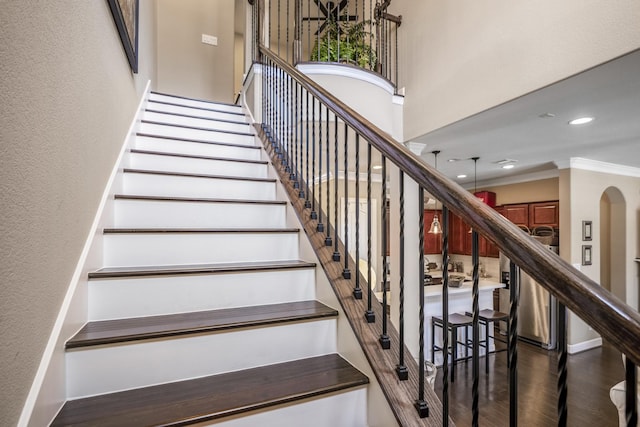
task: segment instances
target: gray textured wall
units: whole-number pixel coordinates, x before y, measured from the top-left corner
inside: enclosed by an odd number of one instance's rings
[[[132,118],[140,95],[148,79],[155,79],[155,1],[141,0],[140,72],[136,77],[131,72],[106,1],[60,0],[56,1],[2,0],[0,8],[0,199],[0,341],[0,379],[0,426],[11,426],[16,424],[97,209],[99,200]]]

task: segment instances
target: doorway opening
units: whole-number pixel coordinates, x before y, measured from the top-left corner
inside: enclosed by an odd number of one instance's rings
[[[600,200],[600,282],[602,286],[626,302],[626,212],[626,203],[620,190],[614,187],[609,187],[603,193]]]

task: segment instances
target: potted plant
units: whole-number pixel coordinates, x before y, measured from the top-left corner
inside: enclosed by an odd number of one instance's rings
[[[376,61],[376,53],[368,43],[372,40],[371,33],[365,29],[367,25],[371,26],[371,21],[368,20],[353,24],[346,22],[340,25],[333,17],[329,17],[326,28],[323,34],[318,36],[311,53],[311,61],[320,62],[332,62],[347,63],[371,70],[375,69]]]

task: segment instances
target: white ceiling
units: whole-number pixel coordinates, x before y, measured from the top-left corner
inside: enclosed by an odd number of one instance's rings
[[[433,150],[439,150],[438,169],[468,188],[473,186],[474,172],[472,157],[478,156],[477,179],[479,184],[488,185],[517,180],[524,180],[557,175],[558,167],[567,167],[570,158],[581,158],[640,168],[640,49],[567,79],[412,140],[428,144],[421,157],[430,164],[434,164]],[[578,126],[569,125],[568,121],[585,115],[596,118],[592,123]],[[495,163],[503,159],[517,160],[513,169],[505,170]],[[545,113],[553,113],[554,117],[540,118]],[[461,179],[455,177],[460,174],[467,174],[467,178]],[[454,163],[448,159],[463,159]]]

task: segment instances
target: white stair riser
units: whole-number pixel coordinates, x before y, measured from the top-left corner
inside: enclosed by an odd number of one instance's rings
[[[232,146],[202,143],[142,136],[137,136],[134,144],[136,149],[174,153],[187,154],[248,160],[261,160],[261,150],[253,148],[236,147]]]
[[[256,142],[255,137],[250,135],[242,135],[230,133],[185,128],[181,127],[163,125],[147,123],[141,123],[139,132],[156,135],[167,136],[177,138],[194,139],[213,142],[231,143],[236,144],[250,146],[255,146]]]
[[[140,266],[197,264],[221,262],[238,262],[287,260],[298,259],[298,233],[164,233],[160,234],[146,233],[131,233],[127,234],[104,234],[104,266],[110,267],[119,266]]]
[[[148,170],[202,174],[211,174],[215,175],[254,178],[267,178],[267,164],[262,164],[204,159],[136,153],[130,153],[128,160],[130,168]]]
[[[83,349],[75,349],[66,353],[67,384],[67,398],[75,398],[211,375],[332,353],[336,352],[336,323],[335,318],[289,324],[282,324],[249,329],[228,330],[218,333],[134,342],[118,345],[108,345]]]
[[[163,201],[117,199],[114,205],[114,228],[140,228],[144,227],[155,228],[183,228],[187,227],[196,228],[282,228],[286,226],[286,206],[281,204],[218,203],[206,202]]]
[[[213,421],[204,423],[194,424],[193,427],[204,427],[208,426],[225,427],[301,427],[340,427],[344,426],[355,427],[367,427],[367,392],[365,386],[345,392],[319,396],[315,398],[278,406],[270,409],[242,415],[218,422]]]
[[[311,268],[298,269],[225,273],[194,275],[163,276],[90,280],[88,287],[88,309],[90,321],[149,316],[187,312],[272,304],[311,300],[315,299],[315,270]]]
[[[125,173],[123,177],[123,190],[125,194],[177,197],[189,197],[235,199],[240,200],[275,200],[276,190],[276,182],[268,182],[191,177],[158,175],[139,173]]]
[[[240,122],[247,122],[246,116],[228,112],[205,110],[196,108],[179,106],[150,101],[147,106],[147,109],[152,110],[176,114],[180,114],[197,117]],[[215,107],[211,109],[216,109]]]
[[[193,100],[185,98],[176,97],[154,93],[150,93],[149,101],[158,101],[199,108],[213,109],[223,111],[238,113],[242,112],[242,107],[234,105],[222,104],[213,102]]]
[[[146,111],[143,115],[143,120],[153,121],[173,124],[178,125],[188,126],[219,130],[247,133],[251,132],[252,128],[247,123],[232,123],[225,121],[218,121],[201,118],[187,117],[178,115],[158,113],[150,111]]]

